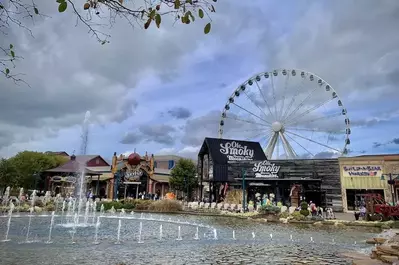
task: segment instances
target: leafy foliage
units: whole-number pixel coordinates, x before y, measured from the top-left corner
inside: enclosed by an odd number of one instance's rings
[[[292,216],[293,219],[297,221],[303,221],[307,219],[306,216],[302,215],[299,211],[294,211],[291,216]]]
[[[207,34],[211,31],[211,19],[210,14],[216,12],[213,2],[217,2],[217,0],[139,0],[144,3],[137,3],[137,0],[53,0],[57,3],[58,12],[62,13],[70,11],[76,15],[77,21],[83,23],[88,29],[91,34],[102,44],[109,43],[109,35],[100,31],[100,27],[112,27],[118,18],[125,19],[132,26],[136,24],[142,26],[146,29],[155,24],[156,28],[160,28],[163,16],[170,16],[174,17],[175,21],[184,24],[190,24],[194,22],[196,18],[209,20],[204,27],[204,33]],[[41,4],[36,0],[29,1],[21,0],[9,0],[5,1],[0,1],[0,29],[0,33],[5,33],[13,24],[26,30],[31,34],[29,27],[23,21],[27,18],[34,20],[38,16],[44,16],[40,10],[36,3]],[[7,47],[0,47],[0,72],[7,78],[12,79],[15,83],[24,82],[17,74],[13,74],[11,69],[15,68],[15,62],[18,58],[12,44]],[[99,23],[98,20],[104,21],[105,18],[109,20],[105,23]]]
[[[54,168],[68,161],[68,158],[61,156],[54,155],[37,152],[28,151],[24,151],[19,153],[15,156],[8,159],[2,159],[0,162],[0,186],[9,186],[29,188],[34,184],[35,179],[34,175],[39,174],[49,169]]]
[[[189,197],[195,187],[196,188],[198,185],[198,180],[196,177],[196,166],[192,160],[188,159],[180,159],[175,166],[171,171],[171,176],[169,182],[170,186],[174,189],[186,192],[188,189]]]
[[[258,211],[261,214],[277,214],[281,212],[281,208],[276,206],[270,205],[264,205],[260,207]]]

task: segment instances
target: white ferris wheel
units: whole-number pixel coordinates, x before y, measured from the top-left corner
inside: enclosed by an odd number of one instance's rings
[[[238,86],[228,99],[223,109],[219,126],[219,138],[225,138],[256,141],[260,142],[268,159],[330,158],[344,155],[348,153],[347,147],[350,143],[350,121],[347,115],[347,111],[337,93],[325,80],[315,74],[306,71],[295,69],[281,69],[268,72],[259,73]]]

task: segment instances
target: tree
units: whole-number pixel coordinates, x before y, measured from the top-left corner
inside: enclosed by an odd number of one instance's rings
[[[35,175],[39,175],[46,170],[56,167],[68,161],[68,158],[61,156],[54,155],[37,152],[28,151],[24,151],[17,154],[16,156],[9,158],[5,164],[9,170],[9,171],[4,170],[4,172],[8,172],[8,174],[2,174],[0,170],[0,177],[4,177],[0,182],[6,186],[30,188],[34,185],[35,181]]]
[[[171,176],[169,182],[170,186],[174,189],[181,191],[188,192],[187,197],[189,198],[194,188],[198,187],[198,180],[196,176],[197,172],[196,171],[196,166],[192,160],[188,159],[180,159],[175,166],[171,171]]]
[[[154,25],[159,28],[162,22],[162,18],[167,15],[173,17],[176,22],[187,24],[194,22],[196,18],[204,19],[208,20],[204,28],[204,33],[207,34],[211,31],[211,22],[210,13],[216,12],[212,2],[217,2],[217,0],[54,0],[58,6],[58,12],[73,12],[79,22],[88,28],[88,31],[102,44],[109,43],[110,36],[99,29],[102,27],[112,27],[117,18],[125,19],[133,27],[135,24],[146,29]],[[41,3],[37,0],[5,0],[0,2],[0,33],[6,35],[7,30],[13,25],[20,27],[32,33],[27,25],[23,21],[24,18],[29,18],[33,20],[38,16],[46,16],[41,13],[37,3]],[[0,72],[7,78],[11,79],[16,83],[24,81],[17,75],[13,73],[10,69],[15,68],[15,61],[21,58],[16,55],[13,44],[9,44],[5,47],[0,47]],[[104,21],[104,19],[108,20],[104,24],[97,21]]]
[[[8,160],[3,158],[3,159],[0,160],[0,188],[4,188],[8,186],[13,186],[16,184],[17,178],[17,172],[15,166]]]

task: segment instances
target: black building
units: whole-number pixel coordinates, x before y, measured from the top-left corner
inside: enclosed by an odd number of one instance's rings
[[[198,174],[202,183],[209,185],[209,194],[202,194],[203,188],[200,193],[201,198],[207,197],[211,201],[218,201],[220,197],[220,188],[224,188],[226,183],[232,188],[242,189],[243,176],[245,176],[244,184],[248,195],[247,200],[255,200],[255,193],[266,194],[274,193],[276,201],[280,201],[287,205],[291,205],[296,206],[300,200],[312,201],[324,207],[331,207],[337,211],[341,211],[342,207],[339,164],[337,159],[309,159],[287,160],[268,160],[259,143],[227,139],[205,138],[204,142],[199,152],[198,159]],[[292,198],[297,195],[299,198]],[[293,193],[293,189],[298,191]]]

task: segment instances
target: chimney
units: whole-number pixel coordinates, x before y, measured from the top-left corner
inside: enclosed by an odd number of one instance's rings
[[[75,161],[76,160],[76,156],[73,154],[70,158],[70,160]]]

